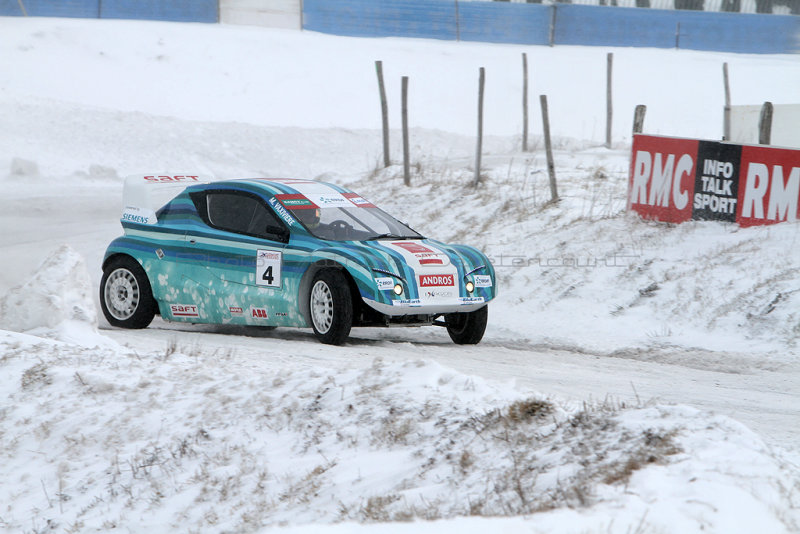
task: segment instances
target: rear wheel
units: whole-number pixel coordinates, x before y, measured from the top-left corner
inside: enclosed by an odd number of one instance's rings
[[[100,301],[103,314],[111,325],[124,328],[135,329],[145,328],[150,324],[156,312],[157,306],[152,294],[151,286],[144,270],[133,258],[126,256],[121,256],[112,260],[104,270],[100,286]]]
[[[309,311],[314,332],[319,341],[326,344],[341,345],[347,338],[351,329],[353,320],[353,307],[349,285],[345,276],[341,271],[332,269],[325,269],[316,274],[312,283],[309,299]]]
[[[480,342],[484,334],[488,319],[488,305],[473,312],[446,314],[445,319],[446,327],[449,335],[455,344],[476,344]]]

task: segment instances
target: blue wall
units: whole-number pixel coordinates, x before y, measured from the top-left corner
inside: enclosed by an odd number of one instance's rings
[[[23,4],[28,15],[33,16],[65,17],[88,18],[96,18],[99,14],[99,4],[98,0],[63,0],[59,1],[47,0],[23,0]],[[23,16],[18,0],[0,0],[0,15]]]
[[[385,37],[390,36],[535,45],[561,44],[572,45],[675,48],[746,53],[794,53],[800,50],[800,16],[732,13],[558,4],[553,6],[505,2],[470,2],[451,0],[303,0],[303,29],[339,35],[363,37]],[[22,0],[29,16],[137,19],[214,23],[218,21],[218,0]],[[22,16],[18,0],[0,0],[0,15]],[[551,35],[551,21],[555,24]]]
[[[331,1],[319,0],[310,2],[303,0],[303,20],[304,28],[325,33],[361,37],[375,37],[396,36],[422,38],[456,39],[457,33],[455,1],[407,0],[339,0]]]
[[[214,23],[218,21],[218,0],[100,0],[102,18],[135,19],[202,22]]]
[[[676,48],[751,53],[794,53],[800,50],[800,16],[729,13],[559,4],[552,6],[532,4],[497,2],[458,2],[457,14],[455,0],[304,0],[304,29],[340,35],[377,37],[392,36],[523,44],[551,44]],[[551,20],[555,21],[552,44],[550,28]]]
[[[304,0],[303,20],[305,29],[326,33],[359,37],[379,37],[392,36],[525,44],[549,44],[550,7],[531,4],[484,2],[460,2],[457,9],[455,0]]]
[[[656,10],[644,8],[611,8],[599,6],[573,5],[558,5],[555,32],[555,44],[621,46],[670,48],[677,47],[687,49],[750,53],[790,53],[798,50],[798,38],[800,34],[800,17],[761,14],[719,13],[695,11],[669,10]]]
[[[552,13],[551,7],[535,4],[529,4],[498,2],[459,2],[459,24],[461,40],[498,43],[544,45],[549,44],[549,30]]]
[[[23,4],[28,15],[33,16],[92,18],[115,18],[157,20],[189,22],[206,22],[213,23],[218,21],[218,0],[23,0]],[[18,0],[0,0],[0,16],[23,16]]]

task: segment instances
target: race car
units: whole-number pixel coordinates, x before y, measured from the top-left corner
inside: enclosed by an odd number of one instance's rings
[[[110,325],[125,328],[146,328],[158,313],[164,320],[176,322],[311,328],[320,342],[337,345],[345,342],[353,326],[443,326],[456,344],[477,344],[483,337],[487,322],[488,305],[497,292],[495,272],[486,255],[467,245],[447,245],[424,237],[356,193],[333,184],[301,179],[246,179],[211,181],[197,175],[153,174],[128,177],[124,184],[122,224],[124,235],[110,242],[103,259],[100,292],[101,308]],[[158,194],[166,193],[173,198],[156,210]]]

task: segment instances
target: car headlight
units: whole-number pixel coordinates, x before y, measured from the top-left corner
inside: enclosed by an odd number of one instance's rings
[[[393,290],[395,294],[399,296],[400,295],[403,293],[403,288],[401,284],[397,283],[394,287]]]
[[[465,286],[468,293],[472,293],[474,291],[475,287],[472,281],[468,281]]]

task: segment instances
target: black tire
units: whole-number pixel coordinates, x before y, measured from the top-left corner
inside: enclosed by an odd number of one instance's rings
[[[311,325],[318,340],[325,344],[340,345],[348,338],[352,326],[353,318],[353,307],[350,288],[346,276],[338,269],[323,269],[316,274],[311,285],[308,297],[308,308]]]
[[[447,314],[445,317],[446,327],[449,335],[453,342],[457,344],[476,344],[480,342],[485,332],[488,319],[488,306],[486,306],[472,312]]]
[[[100,302],[103,313],[109,323],[113,326],[131,329],[141,329],[149,325],[157,311],[157,304],[152,294],[151,286],[145,272],[138,262],[128,256],[120,256],[115,258],[105,267],[100,286]]]

